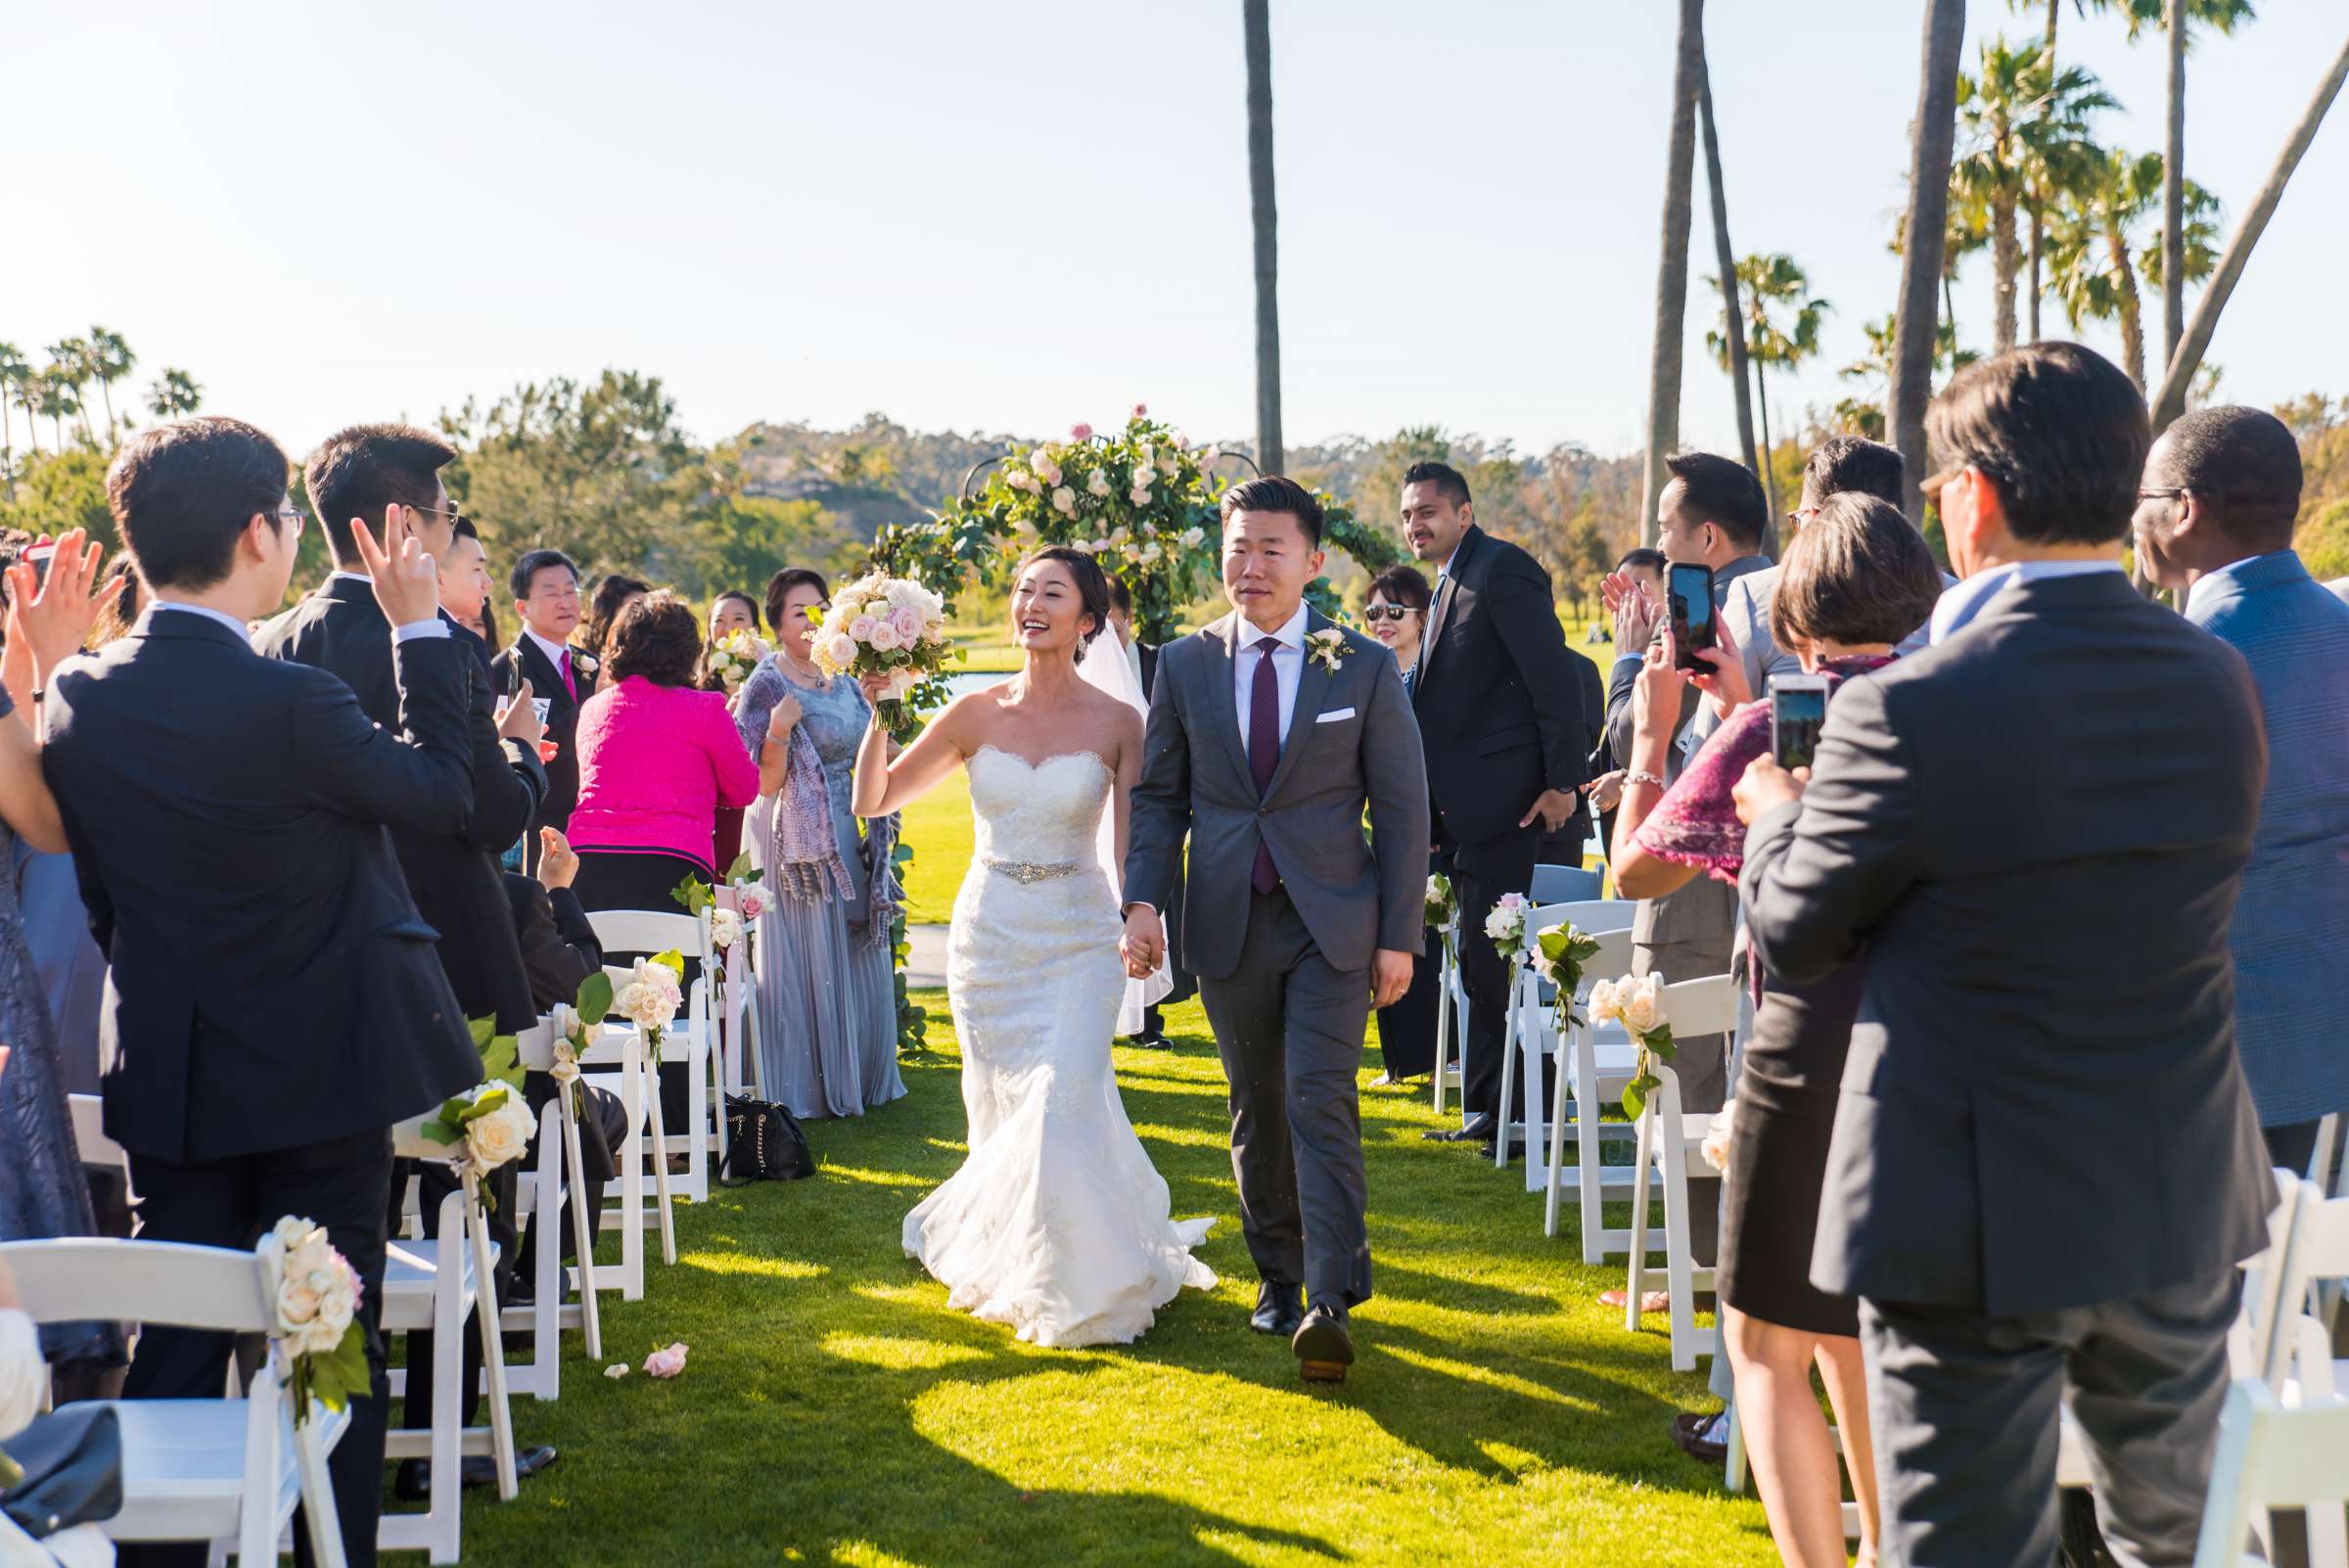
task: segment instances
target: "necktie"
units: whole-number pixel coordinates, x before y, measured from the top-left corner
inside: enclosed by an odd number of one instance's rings
[[[571,653],[567,647],[560,656],[559,669],[567,690],[576,705],[577,697],[576,687],[573,672]]]
[[[1281,745],[1278,686],[1271,656],[1280,643],[1276,637],[1264,637],[1254,644],[1258,659],[1251,691],[1248,753],[1250,770],[1262,801],[1268,789],[1277,767]],[[1277,885],[1278,875],[1267,844],[1262,839],[1260,827],[1260,841],[1251,881],[1258,894],[1269,894]]]
[[[1448,606],[1448,594],[1451,587],[1451,580],[1447,573],[1439,576],[1436,592],[1423,623],[1421,651],[1412,670],[1414,675],[1425,669],[1434,647],[1436,630]]]

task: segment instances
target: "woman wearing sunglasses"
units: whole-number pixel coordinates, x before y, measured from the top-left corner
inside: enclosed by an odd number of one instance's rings
[[[1385,1070],[1373,1086],[1397,1085],[1429,1073],[1434,1066],[1441,946],[1431,930],[1423,955],[1416,962],[1412,985],[1402,999],[1378,1013]],[[1432,591],[1423,574],[1409,566],[1398,565],[1374,577],[1362,617],[1363,629],[1394,652],[1406,683],[1419,657]]]

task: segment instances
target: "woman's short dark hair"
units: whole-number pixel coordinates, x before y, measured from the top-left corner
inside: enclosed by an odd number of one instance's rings
[[[750,615],[755,632],[765,630],[760,606],[746,590],[730,590],[719,591],[713,599],[711,609],[713,625],[715,619],[717,607],[730,600],[741,603]]]
[[[1615,572],[1621,573],[1636,568],[1662,574],[1670,563],[1660,550],[1650,547],[1641,546],[1626,551],[1616,564]]]
[[[515,563],[510,574],[509,585],[513,596],[517,601],[530,599],[535,576],[541,571],[558,567],[568,572],[576,583],[580,579],[576,564],[562,550],[550,548],[540,548],[525,552]]]
[[[1367,597],[1375,598],[1383,593],[1389,603],[1402,604],[1424,615],[1432,603],[1432,591],[1424,576],[1414,568],[1405,565],[1398,565],[1389,568],[1373,578],[1369,585]]]
[[[2116,542],[2128,533],[2152,438],[2143,395],[2112,362],[2078,344],[2043,341],[1978,362],[1958,373],[1927,410],[1926,431],[1936,472],[1970,466],[1989,478],[1999,493],[2008,528],[2017,539],[2037,544]]]
[[[1286,476],[1272,475],[1248,480],[1225,490],[1221,501],[1221,521],[1226,526],[1235,512],[1243,510],[1294,515],[1311,547],[1319,549],[1322,537],[1323,512],[1319,501],[1304,486]]]
[[[614,621],[606,644],[606,669],[613,681],[639,674],[658,686],[689,686],[704,648],[699,624],[690,607],[669,590],[658,590],[623,605]]]
[[[767,624],[779,635],[782,629],[785,606],[791,591],[803,585],[812,585],[817,592],[819,604],[830,600],[827,578],[819,572],[806,568],[786,568],[773,575],[765,588],[765,612]]]
[[[200,416],[141,432],[123,445],[109,467],[106,484],[110,509],[123,540],[149,589],[208,587],[226,578],[232,568],[237,540],[255,514],[276,515],[286,503],[290,466],[284,451],[264,432],[243,421],[219,416]],[[282,517],[272,524],[282,530],[287,525]]]
[[[1080,597],[1081,613],[1093,619],[1093,627],[1081,636],[1080,653],[1089,647],[1092,641],[1109,623],[1110,594],[1107,576],[1093,556],[1086,551],[1064,545],[1052,545],[1036,549],[1020,561],[1014,575],[1014,582],[1032,567],[1044,562],[1055,562],[1067,569]]]
[[[1898,644],[1928,619],[1944,585],[1927,544],[1897,507],[1863,492],[1844,492],[1823,501],[1816,519],[1795,534],[1781,559],[1770,612],[1773,635],[1782,648],[1827,640],[1846,645]]]
[[[603,577],[592,591],[587,612],[580,629],[587,649],[600,653],[608,643],[615,628],[617,615],[630,599],[651,592],[651,585],[644,580],[619,574],[611,574]]]

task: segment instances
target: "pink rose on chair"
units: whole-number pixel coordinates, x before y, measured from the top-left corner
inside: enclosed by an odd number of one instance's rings
[[[682,1342],[654,1350],[643,1362],[643,1370],[647,1375],[657,1378],[673,1378],[682,1373],[686,1363],[688,1347]]]

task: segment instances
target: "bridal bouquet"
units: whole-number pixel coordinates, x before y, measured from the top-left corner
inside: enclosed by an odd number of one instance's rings
[[[492,1018],[471,1020],[472,1037],[484,1062],[484,1081],[472,1089],[445,1100],[434,1117],[421,1125],[420,1131],[428,1140],[452,1148],[450,1163],[460,1176],[476,1182],[500,1167],[522,1157],[537,1126],[523,1096],[524,1076],[515,1037],[497,1035]],[[484,1189],[482,1198],[494,1210],[494,1197]]]
[[[738,628],[717,641],[707,651],[706,664],[707,672],[718,680],[729,697],[736,696],[759,663],[769,651],[764,643],[747,628]]]
[[[1676,1055],[1671,1027],[1663,1016],[1664,978],[1652,973],[1643,977],[1625,976],[1617,980],[1595,982],[1589,1002],[1591,1021],[1621,1020],[1638,1051],[1636,1075],[1622,1092],[1622,1103],[1627,1115],[1636,1122],[1643,1110],[1647,1094],[1662,1084],[1652,1072],[1655,1061],[1671,1063]]]
[[[945,700],[943,678],[948,658],[955,656],[945,632],[944,599],[917,581],[873,571],[839,592],[810,645],[816,666],[827,675],[887,675],[890,684],[883,700],[894,706],[930,707]]]
[[[307,1422],[313,1400],[331,1411],[343,1409],[352,1395],[367,1392],[370,1386],[364,1332],[356,1317],[362,1292],[358,1274],[330,1242],[326,1230],[307,1218],[281,1218],[270,1233],[282,1250],[273,1311],[297,1426]]]

